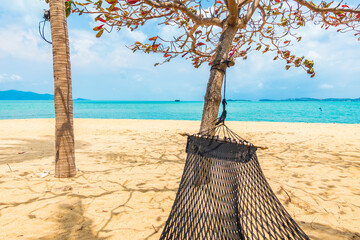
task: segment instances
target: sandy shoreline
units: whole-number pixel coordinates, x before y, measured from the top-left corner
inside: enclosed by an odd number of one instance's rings
[[[25,120],[0,120],[0,239],[158,239],[171,208],[181,176],[186,156],[184,151],[186,138],[176,133],[185,132],[196,133],[200,122],[193,121],[85,119],[75,119],[76,163],[80,170],[74,179],[57,179],[53,177],[54,165],[54,119],[27,119]],[[269,150],[258,150],[258,157],[264,173],[273,189],[287,210],[312,239],[360,239],[360,124],[279,123],[261,122],[228,122],[228,126],[242,137],[253,143],[267,146]],[[50,175],[40,178],[42,171],[50,171]]]

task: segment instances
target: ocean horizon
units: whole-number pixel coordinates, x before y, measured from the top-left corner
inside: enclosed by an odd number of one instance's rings
[[[342,101],[228,101],[227,110],[227,121],[257,121],[280,122],[298,122],[321,123],[337,123],[360,124],[360,102]],[[203,101],[182,101],[178,102],[172,101],[105,101],[83,100],[74,100],[74,118],[116,119],[146,119],[169,120],[201,120],[203,104]],[[55,118],[53,100],[0,100],[0,119],[20,119],[43,118]],[[222,110],[221,106],[219,115]]]

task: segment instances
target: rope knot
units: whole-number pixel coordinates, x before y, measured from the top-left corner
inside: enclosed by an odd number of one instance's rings
[[[222,123],[224,123],[225,120],[227,115],[226,107],[227,103],[226,98],[226,68],[236,65],[233,57],[231,57],[224,60],[217,60],[212,62],[211,66],[211,70],[215,69],[224,73],[224,90],[222,103],[223,109],[221,116],[217,119],[216,125],[218,125]]]

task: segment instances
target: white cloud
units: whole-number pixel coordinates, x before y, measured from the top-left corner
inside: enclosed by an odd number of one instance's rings
[[[39,34],[34,31],[25,29],[19,26],[11,25],[4,28],[0,28],[0,59],[5,58],[10,56],[18,58],[23,59],[34,61],[48,61],[51,56],[51,50],[50,46],[46,46],[45,44],[41,44],[43,40],[40,38]]]
[[[126,28],[125,33],[128,38],[133,41],[138,41],[143,42],[147,39],[147,35],[141,31],[135,30],[131,31],[130,29]]]
[[[22,77],[18,75],[14,74],[13,73],[10,77],[11,80],[16,81],[22,80]]]
[[[322,89],[330,89],[334,88],[334,86],[329,84],[324,83],[326,84],[321,84],[319,87]]]
[[[13,4],[5,4],[2,6],[2,10],[3,9],[10,12],[19,13],[23,13],[31,11],[31,12],[35,12],[36,10],[40,11],[43,9],[40,7],[45,7],[48,5],[42,0],[29,1],[25,0],[12,0],[11,3]]]
[[[113,67],[124,68],[128,67],[132,52],[124,46],[126,44],[117,37],[110,36],[104,35],[100,38],[96,38],[94,33],[89,31],[76,29],[70,31],[71,60],[73,65],[82,67],[89,69],[102,69],[102,72],[109,68]],[[112,35],[118,35],[115,31]]]
[[[41,19],[42,21],[43,13],[43,9],[49,9],[48,4],[44,3],[46,2],[42,0],[13,0],[7,4],[2,4],[1,7],[2,12],[4,13],[3,16],[8,17],[7,14],[16,15],[17,21],[17,23],[21,24],[23,26],[33,26],[37,24]]]
[[[70,54],[72,63],[78,65],[82,66],[86,66],[90,64],[97,64],[97,57],[95,52],[91,51],[92,46],[96,45],[94,40],[95,38],[89,31],[81,30],[70,30],[69,36],[70,34],[69,40],[71,49],[70,50]]]
[[[22,79],[22,77],[16,74],[10,74],[12,75],[6,74],[0,74],[0,83],[11,82],[21,81]]]
[[[316,60],[320,60],[322,58],[320,54],[318,52],[311,50],[309,52],[308,50],[307,56],[308,58],[316,61]]]
[[[75,68],[80,68],[86,71],[95,72],[103,71],[104,72],[117,72],[129,69],[140,69],[148,71],[154,71],[153,64],[158,61],[161,62],[161,56],[154,54],[146,54],[138,52],[134,53],[126,46],[131,46],[135,41],[144,41],[148,38],[142,31],[132,31],[124,29],[119,32],[105,33],[100,38],[96,38],[93,31],[85,30],[73,29],[69,31],[70,45],[70,53],[72,65]]]
[[[360,45],[356,38],[350,33],[345,34],[336,32],[336,29],[324,30],[321,26],[308,24],[306,28],[301,29],[298,35],[303,37],[301,43],[296,43],[293,49],[295,53],[302,56],[303,55],[309,59],[315,60],[315,71],[327,68],[327,71],[335,71],[336,68],[338,72],[360,72],[360,60],[358,57],[358,53]]]
[[[159,31],[159,36],[166,40],[172,40],[177,37],[178,37],[183,34],[184,34],[184,30],[176,26],[168,25],[161,25],[158,27]]]

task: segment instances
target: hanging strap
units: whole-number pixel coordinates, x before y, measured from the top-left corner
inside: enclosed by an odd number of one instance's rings
[[[44,10],[44,17],[43,15],[44,20],[39,22],[39,33],[43,40],[48,43],[51,44],[52,44],[52,42],[47,40],[45,37],[45,26],[47,21],[50,22],[50,10]],[[41,24],[43,24],[42,29],[41,28]]]
[[[213,65],[212,65],[211,69],[215,69],[223,72],[224,74],[224,80],[223,97],[222,103],[223,109],[222,113],[220,116],[217,120],[216,125],[223,124],[225,121],[227,114],[226,107],[227,103],[226,98],[226,68],[228,68],[231,61],[230,62],[227,58],[225,61],[226,67],[224,71],[223,69],[216,67],[221,64],[220,63],[220,62]]]

